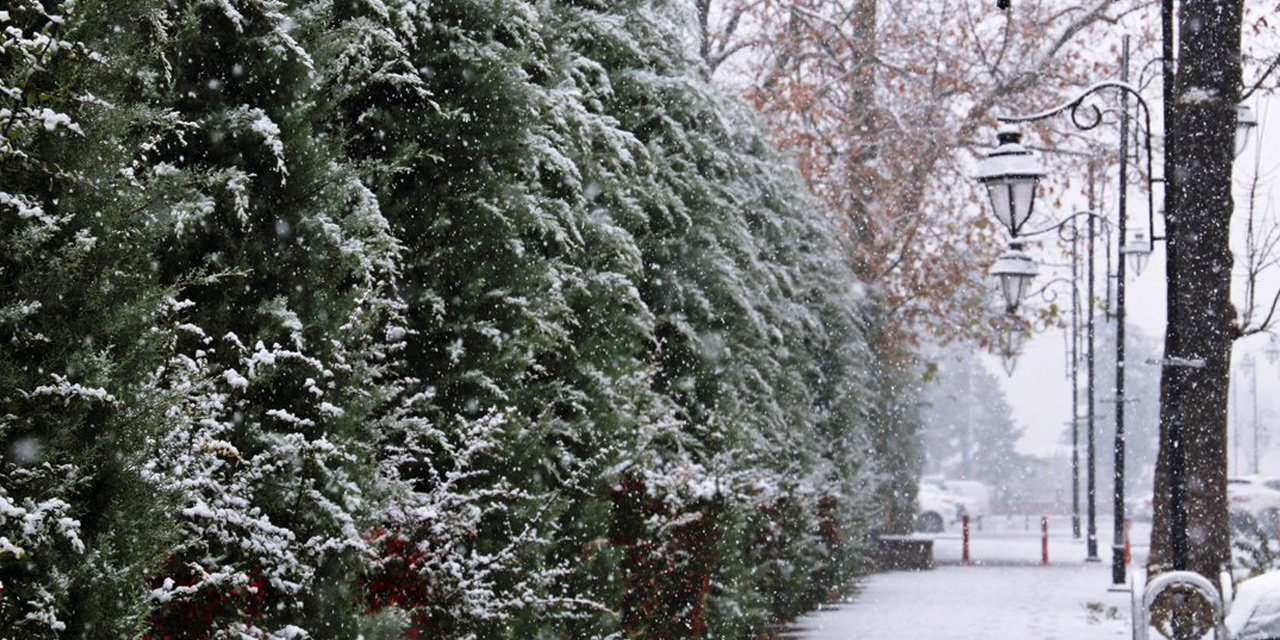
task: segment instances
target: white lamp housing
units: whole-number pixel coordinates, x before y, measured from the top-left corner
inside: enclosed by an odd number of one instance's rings
[[[990,274],[998,278],[1008,313],[1013,313],[1027,292],[1031,283],[1038,274],[1036,264],[1029,254],[1022,250],[1022,242],[1012,240],[1009,244],[1009,249],[1000,256],[991,268]]]
[[[1015,237],[1032,213],[1038,183],[1046,174],[1033,153],[1021,144],[1021,133],[1012,125],[1002,125],[997,133],[998,145],[979,165],[976,179],[986,187],[995,215],[1007,228],[1011,236]]]

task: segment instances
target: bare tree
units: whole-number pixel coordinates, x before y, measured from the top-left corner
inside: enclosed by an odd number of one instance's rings
[[[970,178],[972,154],[986,148],[994,113],[1042,107],[1084,83],[1085,74],[1109,74],[1109,63],[1093,52],[1083,57],[1068,46],[1097,25],[1118,22],[1150,2],[1102,0],[1066,7],[1044,2],[1020,3],[1007,12],[994,11],[990,0],[912,0],[890,3],[870,0],[699,0],[703,41],[701,50],[710,68],[723,68],[729,56],[741,56],[733,67],[748,78],[746,94],[768,119],[778,143],[794,152],[808,184],[839,215],[853,242],[857,272],[883,299],[908,338],[930,332],[939,337],[989,339],[992,308],[984,269],[974,269],[974,263],[987,263],[1002,247],[1002,233],[988,222],[987,205]],[[1053,162],[1080,162],[1057,157]]]
[[[1280,222],[1274,215],[1269,189],[1264,193],[1266,177],[1261,162],[1261,147],[1257,146],[1253,155],[1252,169],[1244,179],[1245,195],[1244,246],[1237,272],[1243,279],[1243,293],[1238,316],[1237,333],[1243,337],[1271,330],[1277,318],[1277,308],[1280,303],[1280,286],[1269,292],[1265,290],[1267,275],[1275,272],[1275,267],[1280,264]]]

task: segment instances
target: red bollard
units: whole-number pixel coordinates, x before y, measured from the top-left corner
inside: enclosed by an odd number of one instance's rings
[[[1126,517],[1124,520],[1124,556],[1125,566],[1132,566],[1132,560],[1130,538],[1130,530],[1132,523],[1132,519]]]
[[[969,516],[966,514],[962,516],[962,565],[971,565],[970,550],[970,527]]]
[[[1042,542],[1042,556],[1041,560],[1043,566],[1047,566],[1049,562],[1048,523],[1047,516],[1042,516],[1041,520]]]

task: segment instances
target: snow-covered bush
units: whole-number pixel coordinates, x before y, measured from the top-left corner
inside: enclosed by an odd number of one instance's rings
[[[837,231],[740,100],[712,86],[682,40],[687,13],[667,2],[476,0],[84,0],[0,10],[7,50],[0,85],[7,136],[2,149],[0,351],[0,620],[37,638],[65,634],[160,638],[447,637],[752,637],[839,589],[859,565],[870,532],[893,526],[883,504],[912,470],[909,367],[881,345],[876,303],[853,279]]]

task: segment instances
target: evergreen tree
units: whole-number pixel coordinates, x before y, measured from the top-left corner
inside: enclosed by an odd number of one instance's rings
[[[368,443],[384,393],[384,359],[398,347],[398,302],[391,291],[401,251],[374,197],[329,141],[314,137],[314,62],[293,34],[307,23],[305,10],[294,17],[276,2],[246,0],[232,3],[157,3],[144,6],[127,90],[152,109],[169,114],[173,126],[147,139],[131,177],[139,190],[158,194],[142,214],[166,235],[155,257],[162,282],[177,292],[167,303],[177,340],[166,363],[152,373],[151,384],[167,396],[166,430],[152,442],[145,473],[157,489],[173,495],[182,535],[151,579],[156,610],[150,621],[155,637],[195,634],[288,638],[303,632],[350,637],[362,605],[350,577],[365,561],[372,473]]]
[[[101,0],[6,9],[3,56],[0,330],[12,346],[0,355],[0,434],[7,451],[0,473],[0,580],[4,581],[3,621],[35,638],[58,634],[163,637],[642,637],[752,636],[811,607],[847,581],[914,470],[911,360],[885,352],[877,303],[855,282],[838,232],[739,100],[714,87],[682,38],[690,16],[667,2],[472,0]]]
[[[114,102],[103,50],[111,30],[93,3],[15,2],[0,12],[0,260],[0,426],[0,583],[0,624],[18,637],[137,636],[148,612],[146,575],[173,537],[164,496],[156,496],[140,473],[147,439],[163,428],[163,397],[145,383],[150,371],[162,362],[174,335],[156,326],[164,322],[166,289],[154,276],[152,254],[162,237],[137,215],[147,198],[121,177],[129,169],[133,149],[118,144],[125,131],[153,122],[153,114]]]

